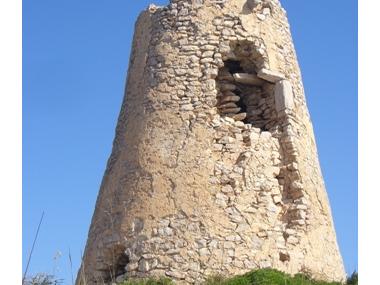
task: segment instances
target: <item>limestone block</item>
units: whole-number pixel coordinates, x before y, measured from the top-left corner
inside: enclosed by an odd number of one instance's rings
[[[275,204],[277,204],[281,202],[282,200],[281,196],[277,195],[275,195],[274,197],[273,195],[273,200]]]
[[[145,272],[149,271],[150,267],[148,261],[147,261],[143,259],[139,262],[138,269],[141,272]]]
[[[228,72],[223,73],[219,72],[218,79],[220,80],[224,80],[233,82],[235,80],[232,74]]]
[[[234,73],[233,76],[236,82],[244,84],[252,85],[257,86],[261,86],[264,84],[264,80],[263,80],[259,78],[255,75],[254,74],[242,73]]]
[[[257,16],[259,20],[264,21],[266,19],[266,15],[262,14],[257,14]]]
[[[231,92],[227,93],[230,94],[234,94],[232,95],[228,95],[223,97],[221,101],[221,103],[230,102],[236,102],[240,101],[240,97]]]
[[[219,106],[220,109],[229,108],[238,108],[238,107],[235,103],[231,102],[227,103],[225,103]]]
[[[198,7],[203,5],[203,0],[192,0],[192,2],[193,6]]]
[[[200,256],[206,256],[210,255],[210,253],[208,249],[206,248],[201,248],[199,252]]]
[[[193,105],[191,104],[184,104],[186,105],[182,105],[180,109],[182,110],[180,111],[190,111],[194,110]]]
[[[233,115],[232,118],[236,121],[241,121],[245,119],[247,117],[247,113],[238,113],[240,114]]]
[[[223,83],[225,84],[221,84],[220,89],[223,91],[234,91],[236,89],[236,85],[227,83]]]
[[[287,80],[282,80],[278,82],[277,82],[275,86],[275,101],[276,111],[279,112],[286,110],[292,110],[294,107],[294,97],[292,88],[291,83]]]
[[[275,83],[284,79],[285,79],[285,77],[281,72],[271,70],[263,68],[258,72],[257,76],[262,79],[263,79],[272,83]]]

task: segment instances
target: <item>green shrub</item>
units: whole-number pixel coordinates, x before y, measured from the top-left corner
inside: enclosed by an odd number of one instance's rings
[[[236,276],[231,278],[226,278],[222,276],[215,276],[211,277],[204,282],[204,285],[342,285],[341,283],[335,282],[331,282],[317,281],[312,279],[306,275],[302,274],[298,274],[293,277],[289,275],[273,269],[263,269],[249,272],[243,275]],[[174,282],[166,278],[160,279],[140,279],[124,281],[124,283],[120,283],[120,285],[174,285]],[[358,275],[355,271],[350,278],[348,278],[346,285],[358,285]]]
[[[356,271],[348,278],[347,283],[347,285],[358,285],[358,273]]]
[[[342,285],[339,283],[329,283],[316,281],[312,280],[306,275],[298,274],[296,276],[292,277],[289,275],[276,270],[270,269],[264,269],[260,270],[252,271],[243,275],[234,277],[227,279],[222,279],[220,278],[216,279],[212,278],[206,281],[206,285]]]

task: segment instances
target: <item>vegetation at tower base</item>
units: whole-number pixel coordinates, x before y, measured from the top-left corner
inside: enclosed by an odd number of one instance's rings
[[[336,282],[327,282],[314,280],[303,274],[297,274],[293,277],[285,273],[271,269],[263,269],[252,271],[243,275],[237,276],[230,278],[224,278],[220,276],[210,278],[203,283],[203,285],[342,285],[342,283]],[[117,284],[120,285],[174,285],[174,282],[167,278],[159,278],[157,279],[128,280]],[[358,275],[355,271],[347,280],[346,285],[358,285]]]
[[[330,282],[316,281],[303,274],[298,274],[293,277],[289,275],[273,269],[264,269],[260,270],[257,270],[238,276],[230,278],[225,278],[221,276],[212,277],[206,280],[202,285],[342,285],[342,283]],[[26,279],[24,285],[58,285],[63,284],[63,279],[58,279],[52,275],[41,273]],[[163,277],[161,278],[139,279],[132,279],[116,283],[118,285],[176,285],[170,278]],[[358,273],[354,272],[347,280],[347,282],[343,285],[358,285]]]

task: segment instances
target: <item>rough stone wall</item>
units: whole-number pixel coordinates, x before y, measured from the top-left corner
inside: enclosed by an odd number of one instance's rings
[[[167,7],[150,6],[137,20],[125,96],[118,123],[112,152],[100,190],[77,283],[100,284],[127,277],[168,276],[181,283],[199,283],[209,276],[218,274],[229,275],[243,273],[256,268],[273,267],[290,273],[307,272],[315,277],[330,280],[343,280],[345,274],[336,239],[328,201],[319,165],[313,131],[305,100],[301,77],[285,12],[278,1],[216,0],[172,0]]]

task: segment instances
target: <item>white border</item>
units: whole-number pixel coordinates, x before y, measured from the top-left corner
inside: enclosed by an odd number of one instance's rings
[[[21,61],[22,57],[22,4],[21,0],[9,0],[7,1],[0,1],[0,33],[1,37],[0,52],[0,195],[1,207],[0,205],[1,233],[0,250],[1,254],[0,263],[2,284],[21,284],[22,269],[21,266],[21,254],[22,244],[21,225],[22,166],[22,65]]]
[[[360,0],[359,3],[359,271],[358,269],[360,284],[379,284],[378,274],[379,270],[379,242],[380,192],[379,154],[380,142],[380,93],[379,89],[380,75],[379,71],[380,61],[379,38],[380,16],[379,12],[380,8],[379,1],[368,1]]]
[[[1,37],[0,54],[0,151],[0,184],[1,202],[0,213],[2,230],[0,246],[1,257],[0,264],[2,270],[1,283],[6,284],[21,284],[22,271],[21,266],[21,184],[22,122],[22,105],[21,101],[22,83],[21,49],[22,45],[22,5],[21,0],[0,1],[0,33]],[[379,80],[380,57],[379,42],[379,17],[380,5],[378,0],[369,1],[359,0],[359,129],[359,267],[360,283],[365,285],[377,280],[379,248],[379,230],[380,190],[378,178],[379,161],[380,106],[380,91],[377,87]]]

